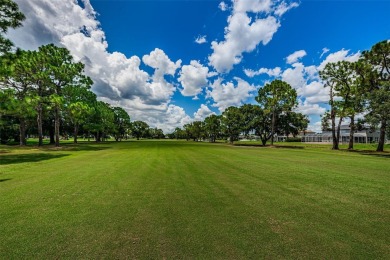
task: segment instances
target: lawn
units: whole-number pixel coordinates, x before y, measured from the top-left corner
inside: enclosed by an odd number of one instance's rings
[[[215,144],[180,141],[128,141],[130,142],[84,143],[76,146],[68,144],[59,149],[47,146],[41,149],[34,147],[23,148],[0,146],[0,259],[38,258],[42,259],[65,258],[155,259],[190,258],[204,259],[281,258],[349,259],[390,259],[390,153],[377,153],[366,151],[367,147],[358,152],[331,151],[328,146],[286,144],[277,148],[249,146],[231,146],[223,143]]]

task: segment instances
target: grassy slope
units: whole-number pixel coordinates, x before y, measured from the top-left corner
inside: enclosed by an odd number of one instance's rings
[[[126,258],[257,258],[261,257],[274,258],[390,258],[390,184],[390,159],[387,155],[381,156],[330,150],[326,147],[295,149],[282,148],[234,147],[223,144],[213,144],[167,141],[141,141],[93,145],[67,146],[63,150],[12,149],[7,153],[7,148],[0,146],[0,258]]]

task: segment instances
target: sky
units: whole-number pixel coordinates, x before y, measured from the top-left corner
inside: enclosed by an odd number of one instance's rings
[[[14,0],[26,17],[22,27],[9,32],[8,36],[18,48],[34,50],[42,45],[52,43],[69,49],[75,60],[85,63],[85,72],[94,82],[91,90],[97,94],[99,100],[124,108],[129,114],[132,121],[141,120],[168,133],[195,120],[202,120],[212,114],[221,114],[228,106],[239,106],[247,103],[256,104],[255,98],[260,88],[275,79],[284,80],[297,90],[299,106],[294,110],[308,115],[310,120],[309,129],[318,132],[321,128],[320,117],[328,108],[328,91],[317,74],[328,63],[343,60],[356,61],[363,50],[368,50],[377,42],[390,39],[390,24],[387,19],[390,8],[390,0],[183,0]]]

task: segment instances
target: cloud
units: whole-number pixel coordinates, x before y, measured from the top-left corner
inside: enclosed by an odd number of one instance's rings
[[[322,132],[322,125],[321,121],[317,121],[313,123],[310,123],[308,126],[308,130],[310,131],[314,131],[312,132],[318,133]]]
[[[228,9],[228,5],[224,2],[222,2],[224,1],[220,2],[219,6],[218,6],[220,10],[225,11]]]
[[[325,48],[322,49],[322,54],[321,52],[320,58],[324,57],[322,56],[324,55],[330,51],[330,49],[329,49],[325,47]]]
[[[148,55],[144,55],[142,59],[143,62],[147,65],[155,69],[155,73],[157,77],[161,77],[164,75],[169,75],[173,76],[178,68],[180,68],[181,64],[181,60],[179,60],[175,63],[171,61],[167,55],[165,54],[163,50],[157,48]]]
[[[277,8],[275,12],[275,13],[277,16],[281,16],[291,9],[294,8],[298,7],[299,5],[298,3],[294,2],[287,4],[286,2],[282,2]]]
[[[211,111],[207,105],[201,104],[200,108],[194,113],[194,121],[202,121],[207,117],[213,114],[216,114],[212,111]]]
[[[207,43],[206,35],[201,36],[199,35],[195,40],[196,43],[198,44],[202,44]]]
[[[286,59],[288,64],[292,64],[297,62],[298,60],[307,55],[306,51],[304,50],[298,50],[300,51],[296,51],[288,56]]]
[[[239,64],[242,60],[243,53],[251,53],[261,42],[264,46],[269,43],[281,25],[279,20],[280,16],[293,7],[297,6],[297,4],[288,5],[284,2],[277,4],[270,0],[253,0],[251,1],[234,1],[232,13],[228,18],[228,24],[225,30],[224,40],[220,41],[214,41],[211,43],[212,53],[208,58],[210,66],[214,67],[218,73],[226,73],[230,71],[234,65]]]
[[[87,34],[97,29],[100,24],[95,18],[96,14],[88,0],[83,0],[84,8],[74,3],[74,1],[55,1],[45,0],[35,1],[15,0],[21,11],[25,14],[26,19],[23,23],[23,27],[14,30],[10,30],[8,35],[18,47],[25,49],[36,49],[40,46],[50,43],[59,43],[64,36],[81,32],[82,31]]]
[[[227,107],[232,106],[239,106],[250,97],[252,96],[251,94],[256,88],[240,78],[236,77],[234,79],[235,83],[232,81],[226,83],[225,84],[221,78],[216,79],[211,86],[207,91],[207,97],[213,99],[214,103],[213,106],[218,108],[220,112],[223,112]]]
[[[192,60],[189,65],[184,65],[181,70],[180,75],[178,79],[182,86],[181,92],[183,96],[195,96],[201,93],[203,87],[206,87],[208,83],[207,79],[208,77],[209,71],[208,67],[203,66],[197,61]]]
[[[319,71],[324,69],[326,65],[327,64],[332,62],[345,61],[355,62],[356,61],[360,58],[360,52],[353,54],[348,53],[351,51],[342,49],[343,50],[338,51],[334,53],[329,54],[324,61],[322,61],[318,68]]]
[[[298,106],[295,110],[296,112],[311,116],[312,115],[321,115],[325,113],[326,111],[326,109],[322,107],[321,107],[317,104],[313,104],[309,102],[305,101],[303,103],[300,99],[298,105]]]
[[[281,70],[281,68],[279,67],[277,67],[273,69],[261,68],[260,69],[256,71],[249,69],[245,69],[244,72],[247,76],[251,78],[255,76],[263,74],[267,74],[270,77],[276,77],[280,76]]]

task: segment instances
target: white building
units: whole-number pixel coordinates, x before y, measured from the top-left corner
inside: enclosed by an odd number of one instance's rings
[[[357,129],[353,135],[354,141],[354,143],[376,143],[379,141],[380,133],[379,131],[373,131],[373,132],[368,129],[358,131]],[[308,134],[302,137],[302,142],[317,142],[332,143],[332,132],[330,131],[324,131],[323,133],[317,134]],[[349,141],[350,131],[350,127],[347,125],[342,125],[340,128],[340,143],[348,143]]]

